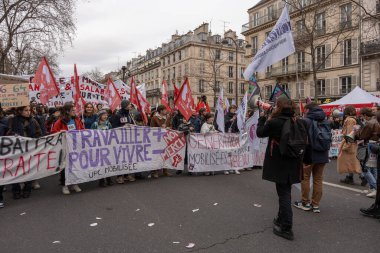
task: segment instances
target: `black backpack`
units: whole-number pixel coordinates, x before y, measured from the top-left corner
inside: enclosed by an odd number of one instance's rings
[[[312,147],[313,150],[322,152],[324,151],[328,151],[330,148],[332,143],[332,139],[331,126],[329,122],[330,121],[325,120],[321,121],[317,121],[311,120],[311,124],[309,128],[309,133],[310,143]]]
[[[281,157],[285,158],[296,159],[301,159],[303,156],[306,148],[307,142],[307,132],[304,125],[302,121],[292,118],[286,118],[281,133],[281,137],[279,145]]]

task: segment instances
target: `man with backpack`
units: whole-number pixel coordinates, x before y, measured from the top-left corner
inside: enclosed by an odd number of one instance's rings
[[[305,106],[305,116],[304,120],[306,123],[308,135],[308,142],[303,160],[304,164],[303,171],[303,179],[301,183],[302,200],[294,202],[294,206],[305,211],[309,211],[311,210],[315,213],[320,213],[319,205],[322,197],[323,174],[325,166],[329,161],[328,155],[332,140],[331,126],[329,121],[326,119],[326,115],[320,106],[315,103],[311,103]],[[310,179],[312,175],[313,181],[313,191],[310,202]]]

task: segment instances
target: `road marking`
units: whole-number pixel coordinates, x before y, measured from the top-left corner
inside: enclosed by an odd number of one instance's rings
[[[326,185],[333,187],[347,190],[359,193],[364,193],[364,191],[362,190],[357,189],[353,188],[340,185],[327,182],[323,181],[323,184]]]

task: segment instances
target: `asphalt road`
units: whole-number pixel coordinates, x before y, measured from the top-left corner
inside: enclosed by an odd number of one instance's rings
[[[42,189],[34,191],[30,199],[12,200],[9,191],[5,193],[6,207],[0,210],[0,253],[39,252],[103,252],[107,253],[130,252],[240,252],[367,252],[380,252],[380,224],[378,220],[364,217],[359,213],[359,208],[369,206],[373,201],[362,194],[349,190],[328,186],[324,186],[324,194],[321,205],[321,214],[316,214],[294,209],[294,223],[295,241],[289,242],[272,234],[272,221],[277,211],[277,201],[274,184],[261,180],[261,169],[236,175],[192,176],[185,175],[166,178],[141,180],[123,185],[115,185],[104,189],[98,187],[96,182],[86,184],[82,186],[83,192],[67,196],[61,195],[57,176],[40,181]],[[337,183],[340,177],[336,172],[334,161],[326,168],[326,182]],[[293,200],[299,199],[300,193],[295,186],[293,192]],[[185,248],[190,243],[196,244],[192,249]],[[351,188],[362,190],[366,189],[357,185]],[[97,226],[89,226],[97,222]]]

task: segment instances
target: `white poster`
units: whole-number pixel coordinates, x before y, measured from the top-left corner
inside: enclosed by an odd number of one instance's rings
[[[51,135],[36,139],[12,136],[6,136],[0,137],[0,185],[4,185],[35,180],[53,175],[58,173],[65,167],[65,133],[56,133],[58,134]]]
[[[108,130],[93,130],[71,131],[67,132],[67,166],[65,171],[66,177],[66,185],[76,184],[113,176],[147,171],[158,170],[164,168],[179,170],[183,170],[186,144],[184,133],[160,128],[155,128],[131,125],[133,126]]]

